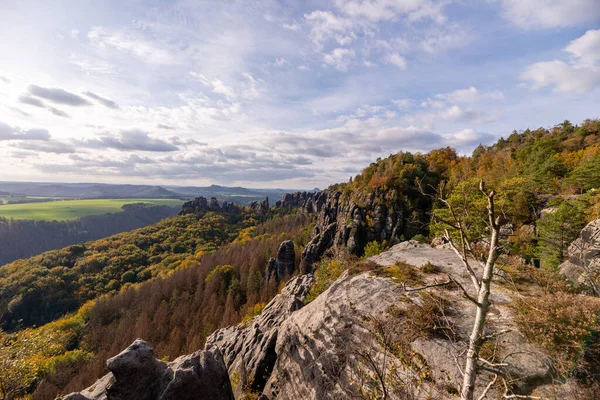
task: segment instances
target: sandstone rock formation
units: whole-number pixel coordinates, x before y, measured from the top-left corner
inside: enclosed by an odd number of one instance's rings
[[[561,273],[574,283],[588,289],[591,292],[600,296],[600,218],[589,223],[581,232],[580,237],[575,240],[568,248],[568,260],[561,264],[559,268]]]
[[[294,277],[260,314],[249,322],[215,331],[208,339],[204,350],[168,363],[157,360],[148,345],[140,341],[107,363],[111,372],[83,393],[68,395],[66,399],[128,399],[134,392],[138,398],[185,399],[188,393],[195,393],[197,398],[242,398],[246,395],[268,399],[315,399],[380,398],[384,389],[388,399],[456,399],[464,353],[464,344],[473,322],[473,307],[456,287],[440,287],[418,290],[419,286],[445,281],[449,273],[468,290],[470,282],[460,260],[451,250],[438,248],[408,240],[371,259],[368,271],[347,271],[312,302],[305,304],[305,299],[315,279],[312,274]],[[508,286],[494,283],[487,335],[498,335],[493,352],[499,363],[493,366],[505,376],[512,393],[525,396],[564,393],[563,399],[582,388],[570,380],[565,385],[556,384],[557,375],[551,358],[522,335],[514,321],[514,308],[510,306],[519,295]],[[420,319],[432,318],[431,311],[423,311],[429,295],[434,302],[443,299],[442,311],[435,311],[435,327],[420,332]],[[399,262],[411,264],[420,272],[419,282],[407,282],[402,274],[388,274]],[[491,388],[488,398],[501,398],[506,388],[499,384]],[[490,382],[491,374],[482,374],[478,382],[478,394]],[[426,272],[421,268],[431,263],[438,269]]]
[[[281,243],[276,258],[270,258],[268,261],[266,271],[266,280],[274,279],[278,282],[290,277],[293,275],[295,268],[295,251],[293,242],[290,239]]]
[[[248,326],[241,325],[218,330],[207,339],[206,348],[217,347],[222,353],[231,378],[234,392],[238,398],[244,389],[257,392],[261,391],[272,371],[277,358],[275,350],[280,325],[295,311],[301,308],[304,304],[304,300],[314,281],[314,277],[310,275],[304,275],[295,278],[288,282],[284,289],[268,304],[260,315],[252,320]]]
[[[281,200],[276,203],[276,207],[287,209],[296,208],[308,214],[316,214],[316,222],[311,241],[305,248],[302,255],[301,270],[305,273],[312,272],[312,265],[328,251],[344,249],[354,254],[361,255],[367,243],[375,240],[392,242],[397,241],[402,237],[411,237],[419,232],[419,228],[426,219],[425,214],[429,207],[428,200],[424,198],[419,202],[409,202],[397,197],[394,191],[388,192],[375,190],[365,194],[361,193],[348,195],[336,190],[325,190],[321,192],[302,192],[287,194]]]
[[[180,357],[169,363],[156,359],[154,351],[150,345],[141,339],[137,339],[124,351],[106,362],[110,373],[99,379],[94,385],[80,392],[67,395],[61,400],[181,400],[202,398],[220,400],[230,400],[234,398],[226,368],[221,353],[216,349],[211,349]]]
[[[215,197],[211,197],[210,202],[203,196],[199,196],[192,200],[184,203],[180,212],[179,211],[179,215],[194,214],[198,214],[210,211],[214,211],[232,213],[238,214],[241,210],[240,206],[233,203],[229,203],[225,201],[220,205],[218,201]]]

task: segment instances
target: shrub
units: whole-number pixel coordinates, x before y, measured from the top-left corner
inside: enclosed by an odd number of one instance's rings
[[[560,373],[565,374],[570,370],[576,358],[581,351],[592,330],[596,328],[600,310],[600,300],[587,298],[584,302],[580,296],[566,293],[559,293],[518,299],[515,304],[516,314],[515,320],[520,330],[530,341],[547,350],[553,358]]]
[[[417,267],[401,262],[399,262],[392,266],[383,267],[375,271],[375,275],[395,280],[398,284],[403,282],[409,285],[415,284],[421,282],[421,275],[417,271]]]
[[[346,263],[337,259],[330,258],[328,259],[323,259],[319,264],[315,271],[315,276],[316,282],[315,282],[306,298],[305,302],[307,303],[312,301],[331,286],[331,284],[337,280],[346,269]]]
[[[424,273],[433,274],[441,272],[442,270],[439,266],[435,265],[430,262],[428,262],[421,267],[421,268]]]
[[[364,253],[364,257],[367,258],[373,256],[375,256],[381,253],[386,250],[387,250],[387,246],[385,244],[377,242],[378,241],[371,241],[365,246]]]
[[[428,243],[428,241],[426,237],[424,235],[420,234],[416,234],[416,235],[412,237],[412,240],[422,243]]]
[[[253,306],[248,308],[245,314],[242,319],[242,323],[247,322],[251,320],[256,316],[260,315],[266,305],[266,303],[258,303]]]

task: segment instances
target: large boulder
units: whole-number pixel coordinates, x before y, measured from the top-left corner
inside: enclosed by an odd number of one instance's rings
[[[234,398],[228,374],[221,353],[216,349],[209,349],[180,357],[169,363],[156,359],[154,351],[150,345],[141,339],[137,339],[125,350],[107,361],[107,367],[111,371],[90,387],[78,393],[72,393],[62,398],[62,400],[182,400],[202,399],[230,400]]]
[[[600,278],[600,218],[589,223],[581,232],[579,238],[572,242],[568,249],[568,260],[561,264],[559,268],[560,272],[567,278],[575,284],[592,291],[594,286],[599,290]]]
[[[310,275],[303,275],[290,280],[283,289],[264,309],[261,314],[248,323],[218,330],[209,337],[206,342],[206,348],[214,347],[219,349],[223,356],[230,375],[234,391],[237,397],[246,389],[258,392],[262,390],[273,369],[277,356],[275,348],[280,325],[293,313],[304,305],[304,300],[314,282],[314,277]]]

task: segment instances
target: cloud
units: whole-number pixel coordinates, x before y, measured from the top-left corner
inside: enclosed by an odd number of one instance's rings
[[[568,63],[558,60],[539,62],[528,66],[520,76],[521,81],[529,81],[531,89],[540,89],[546,87],[552,87],[554,92],[570,93],[580,93],[589,92],[600,85],[600,30],[589,30],[582,36],[572,41],[564,50],[572,56]]]
[[[24,95],[20,96],[19,97],[19,102],[25,104],[37,107],[44,108],[47,106],[40,100],[36,98],[30,96]]]
[[[452,49],[461,48],[467,45],[471,40],[471,36],[466,33],[460,26],[456,25],[444,25],[446,26],[427,29],[423,32],[423,36],[420,40],[420,45],[425,52],[429,54],[435,54],[445,52]]]
[[[77,54],[71,54],[69,58],[69,62],[79,67],[83,71],[87,74],[92,75],[112,75],[115,71],[115,66],[107,61],[100,59],[92,58],[85,56]]]
[[[83,93],[83,94],[98,101],[98,102],[107,107],[113,109],[119,109],[119,105],[115,102],[109,99],[100,96],[92,92],[88,91],[87,91]]]
[[[190,72],[189,75],[197,79],[204,85],[212,89],[213,92],[224,96],[231,101],[237,97],[237,91],[232,87],[227,85],[222,81],[218,79],[209,80],[205,75],[194,72]]]
[[[42,141],[46,141],[50,140],[50,135],[48,130],[42,129],[35,129],[23,130],[17,127],[13,127],[7,124],[0,122],[0,141],[17,140]]]
[[[333,65],[337,70],[342,71],[347,71],[348,67],[351,63],[355,55],[355,51],[351,49],[341,48],[336,48],[329,54],[325,54],[324,59],[325,63],[329,65]]]
[[[470,103],[485,100],[504,100],[504,94],[498,91],[488,92],[481,92],[476,88],[472,86],[466,89],[461,89],[448,93],[436,94],[434,97],[441,100],[452,103]]]
[[[149,41],[142,37],[139,33],[129,30],[118,30],[110,31],[103,27],[98,26],[91,29],[88,33],[88,38],[92,44],[100,48],[109,49],[113,49],[132,54],[136,56],[145,63],[163,65],[171,65],[178,64],[179,60],[175,54],[166,45],[161,44],[159,40]]]
[[[564,50],[572,55],[574,62],[580,65],[585,65],[592,66],[596,64],[600,61],[600,29],[596,30],[589,30],[582,36],[570,42],[570,43]]]
[[[387,63],[395,66],[401,70],[405,70],[407,66],[406,60],[401,56],[397,53],[393,53],[388,56]]]
[[[0,82],[7,83],[7,84],[11,82],[9,79],[3,76],[0,76]]]
[[[408,19],[412,21],[418,21],[424,19],[431,19],[439,23],[445,22],[446,18],[443,13],[444,8],[448,2],[442,1],[413,0],[409,1],[385,0],[334,0],[337,7],[345,14],[357,19],[366,19],[375,22],[386,20],[394,20],[400,15],[407,15]]]
[[[101,149],[111,148],[123,151],[135,150],[137,151],[160,152],[170,152],[180,150],[177,146],[162,139],[150,137],[149,133],[135,129],[131,130],[121,131],[118,136],[104,136],[98,139],[91,139],[72,141],[76,144],[83,147]]]
[[[393,103],[399,108],[402,110],[404,110],[409,108],[415,105],[415,104],[414,100],[410,99],[400,99],[396,100],[392,100],[392,104]]]
[[[50,112],[57,116],[63,117],[66,118],[70,118],[70,116],[65,112],[59,109],[52,107],[47,107]]]
[[[321,48],[322,44],[330,39],[334,39],[341,45],[346,45],[353,40],[354,34],[352,31],[353,23],[351,19],[337,16],[329,11],[317,10],[303,16],[311,26],[311,30],[310,37],[317,48]]]
[[[301,28],[302,27],[298,24],[295,23],[291,24],[282,24],[283,28],[293,31],[299,31]]]
[[[71,154],[76,152],[75,148],[69,144],[57,141],[40,142],[30,141],[23,141],[12,144],[10,146],[26,150],[45,153],[64,154]]]
[[[503,9],[503,13],[505,17],[518,26],[524,29],[545,29],[569,27],[579,27],[585,24],[592,23],[600,18],[600,2],[596,0],[501,0]]]
[[[46,88],[35,85],[30,85],[28,89],[29,93],[34,96],[47,100],[54,103],[72,106],[88,106],[93,104],[82,97],[59,88]]]

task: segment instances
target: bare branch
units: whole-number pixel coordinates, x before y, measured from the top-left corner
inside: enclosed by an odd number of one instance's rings
[[[481,303],[478,302],[474,297],[470,295],[462,285],[455,279],[449,275],[448,274],[448,279],[450,280],[458,286],[461,290],[466,298],[472,302],[478,307],[481,307]]]
[[[496,374],[495,373],[494,377],[486,387],[482,393],[478,398],[478,400],[482,400],[485,399],[486,396],[489,391],[495,383],[497,381],[498,375]]]
[[[460,252],[460,251],[456,246],[447,229],[446,228],[445,233],[446,237],[452,249],[457,255],[461,260],[466,269],[469,274],[476,291],[478,291],[480,286],[480,282],[476,275],[474,271],[471,267],[465,254]]]
[[[434,284],[426,285],[421,287],[413,288],[409,288],[407,287],[405,282],[402,282],[402,285],[403,289],[407,292],[412,292],[424,290],[430,288],[445,286],[449,285],[449,284],[453,283],[453,281],[449,279],[448,281],[439,283],[437,282]]]

